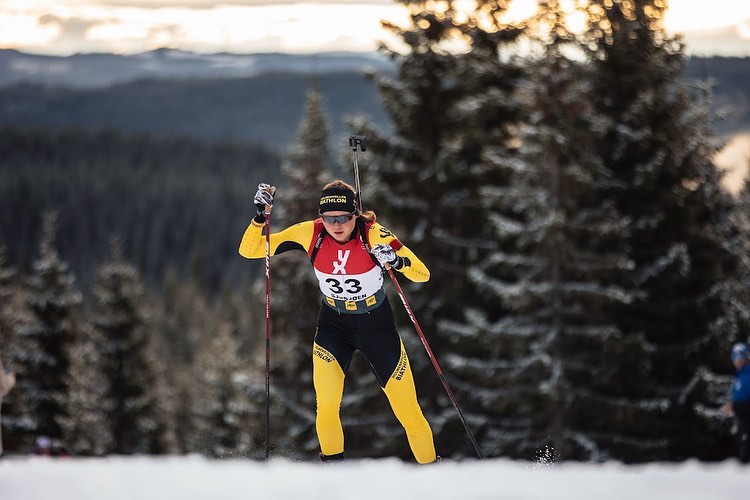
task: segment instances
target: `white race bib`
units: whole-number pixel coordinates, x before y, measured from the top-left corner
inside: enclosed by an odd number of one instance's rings
[[[359,301],[371,296],[383,287],[383,276],[380,268],[376,266],[364,273],[360,274],[341,274],[339,269],[335,269],[333,274],[324,273],[315,267],[315,273],[318,279],[320,289],[324,296],[337,300],[350,301]]]

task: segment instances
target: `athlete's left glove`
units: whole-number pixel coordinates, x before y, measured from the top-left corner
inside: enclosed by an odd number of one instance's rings
[[[378,244],[373,247],[371,251],[380,264],[384,267],[387,265],[397,270],[403,267],[404,262],[402,257],[398,256],[395,251],[390,245],[384,244]]]

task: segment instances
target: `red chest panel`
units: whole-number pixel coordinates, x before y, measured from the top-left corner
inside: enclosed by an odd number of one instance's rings
[[[366,249],[361,237],[357,234],[354,238],[343,244],[338,243],[329,235],[323,237],[321,245],[314,259],[314,268],[326,274],[363,274],[377,266]],[[319,218],[315,223],[315,229],[310,247],[307,254],[312,257],[315,244],[324,228],[322,222]],[[365,234],[369,230],[372,223],[366,223],[365,228]]]
[[[366,250],[363,243],[359,238],[353,239],[343,244],[336,243],[331,237],[325,237],[315,259],[314,266],[317,270],[327,274],[360,274],[365,273],[375,267],[374,262]]]
[[[339,244],[330,235],[322,238],[321,244],[314,259],[314,269],[322,294],[331,299],[347,301],[360,301],[372,296],[377,292],[382,289],[383,283],[381,268],[377,266],[367,251],[363,242],[358,236],[343,244]],[[316,220],[316,229],[311,247],[307,252],[311,255],[320,234]],[[321,231],[323,222],[319,222]]]

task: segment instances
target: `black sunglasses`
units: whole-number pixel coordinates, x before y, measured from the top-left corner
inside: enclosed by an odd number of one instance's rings
[[[325,215],[321,215],[323,221],[329,224],[333,224],[338,223],[343,224],[349,221],[354,217],[355,213],[349,213],[349,214],[333,216]]]

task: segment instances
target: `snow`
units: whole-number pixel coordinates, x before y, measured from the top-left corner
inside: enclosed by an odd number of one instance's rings
[[[0,459],[0,499],[5,500],[55,500],[64,499],[87,500],[203,500],[207,499],[226,500],[298,500],[335,499],[380,500],[391,498],[435,500],[439,499],[580,500],[658,499],[715,500],[744,498],[748,483],[748,469],[733,460],[712,464],[690,461],[679,464],[654,464],[631,466],[610,462],[602,464],[580,463],[543,464],[502,459],[448,461],[426,466],[419,466],[392,459],[351,461],[335,467],[314,463],[273,460],[268,463],[242,460],[214,461],[197,456],[163,458],[145,457],[75,458],[19,457]]]

